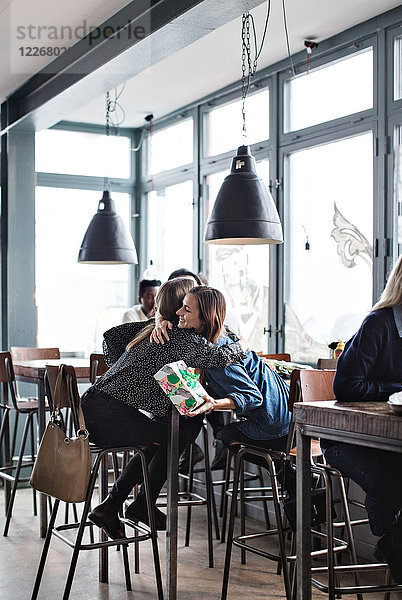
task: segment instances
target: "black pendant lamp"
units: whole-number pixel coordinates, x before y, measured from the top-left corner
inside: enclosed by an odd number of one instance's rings
[[[97,211],[90,223],[84,236],[78,256],[78,263],[110,265],[125,264],[138,264],[136,251],[132,237],[115,208],[114,202],[110,196],[108,177],[104,178],[104,189],[102,198],[99,202]],[[109,91],[106,95],[106,135],[109,136],[111,119],[109,114],[116,109],[117,99],[111,101]],[[117,133],[119,123],[114,126]]]
[[[99,201],[97,213],[93,217],[86,232],[79,252],[78,263],[99,264],[137,264],[138,262],[136,250],[133,241],[132,237],[126,228],[121,218],[116,211],[114,203],[108,190],[104,190],[102,199]]]
[[[219,191],[205,229],[205,242],[212,244],[242,245],[249,244],[277,244],[283,242],[282,228],[277,210],[271,195],[256,172],[255,160],[250,151],[249,146],[240,146],[235,157],[233,158],[231,172],[225,179]]]
[[[204,242],[211,244],[234,245],[269,244],[276,244],[283,243],[283,236],[281,222],[273,198],[256,172],[255,158],[251,155],[249,146],[245,144],[239,147],[237,153],[232,162],[231,172],[225,179],[219,191],[205,229]],[[251,77],[255,74],[257,66],[257,60],[261,53],[267,29],[270,11],[270,3],[268,3],[267,16],[262,41],[259,50],[254,49],[254,56],[251,55],[250,38],[256,40],[256,34],[250,37],[250,27],[254,28],[254,21],[250,13],[244,13],[242,17],[242,117],[243,121],[242,134],[246,138],[246,123],[245,102],[249,89]]]

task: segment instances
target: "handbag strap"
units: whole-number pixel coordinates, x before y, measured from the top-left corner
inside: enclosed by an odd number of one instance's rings
[[[69,407],[71,410],[73,418],[75,430],[79,436],[88,437],[88,431],[87,431],[76,380],[74,367],[62,364],[59,368],[54,388],[54,394],[53,401],[55,413],[64,407]]]
[[[69,395],[69,391],[67,385],[65,373],[65,369],[66,365],[62,364],[59,367],[54,387],[53,396],[53,400],[54,410],[59,410],[64,407],[70,407],[71,405]]]
[[[86,427],[84,416],[81,405],[81,401],[79,404],[78,411],[79,427],[77,431],[77,436],[82,437],[85,439],[87,439],[89,435],[89,433]]]

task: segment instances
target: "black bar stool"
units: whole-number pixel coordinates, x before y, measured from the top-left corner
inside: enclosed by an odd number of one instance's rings
[[[91,453],[93,457],[93,465],[80,521],[55,526],[56,519],[60,503],[60,499],[55,499],[31,598],[33,600],[37,599],[52,536],[54,535],[74,550],[72,556],[63,595],[63,600],[68,600],[72,585],[80,551],[85,550],[100,549],[100,572],[102,581],[107,583],[108,548],[112,546],[118,546],[122,548],[127,591],[131,589],[131,582],[128,558],[128,547],[131,542],[135,544],[150,539],[152,544],[153,557],[157,588],[157,594],[158,600],[163,600],[163,594],[156,529],[149,484],[148,472],[145,454],[141,448],[132,446],[126,447],[101,448],[91,445]],[[139,454],[141,461],[148,516],[150,526],[137,524],[128,519],[120,518],[123,524],[130,527],[134,530],[134,535],[116,539],[107,539],[104,532],[100,531],[100,539],[97,543],[90,539],[89,543],[84,540],[85,529],[89,527],[92,531],[92,524],[87,518],[91,505],[92,498],[98,476],[100,474],[100,483],[101,497],[106,496],[107,492],[108,472],[108,463],[110,453],[114,458],[118,453],[135,452]],[[74,367],[63,365],[63,379],[65,378],[68,400],[73,415],[77,414],[80,401]],[[69,530],[77,530],[74,540],[64,534]],[[48,367],[49,374],[53,367]],[[48,379],[54,379],[54,375]]]
[[[0,352],[0,382],[2,386],[2,397],[0,403],[0,408],[2,412],[2,418],[0,430],[0,445],[4,452],[4,464],[0,469],[0,478],[4,480],[6,517],[3,534],[7,536],[18,486],[19,482],[29,482],[29,476],[21,476],[22,468],[27,468],[31,470],[35,460],[36,430],[34,426],[34,418],[38,411],[38,403],[36,398],[21,398],[18,393],[14,372],[12,358],[10,352]],[[20,444],[18,455],[14,456],[16,444],[17,432],[20,417],[24,417],[25,421]],[[10,417],[12,413],[15,416],[13,430],[10,440]],[[34,514],[37,515],[36,494],[33,489],[33,500]],[[29,433],[30,435],[30,452],[25,454]]]

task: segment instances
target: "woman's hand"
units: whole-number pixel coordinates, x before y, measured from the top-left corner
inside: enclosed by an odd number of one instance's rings
[[[164,345],[165,341],[169,341],[168,329],[172,329],[173,326],[171,322],[162,318],[159,316],[157,316],[155,322],[155,327],[150,336],[150,341],[155,343]]]
[[[186,414],[186,416],[192,417],[201,414],[208,412],[214,409],[217,403],[217,401],[215,400],[210,396],[206,393],[200,395],[204,399],[204,403],[199,406],[195,409]]]

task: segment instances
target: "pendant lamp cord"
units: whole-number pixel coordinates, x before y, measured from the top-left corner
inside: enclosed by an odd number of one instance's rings
[[[117,88],[114,88],[114,98],[111,97],[110,90],[106,94],[105,128],[105,133],[108,138],[112,127],[116,137],[119,133],[119,127],[124,121],[126,116],[122,105],[118,101],[123,92],[125,87],[125,82],[119,92]],[[110,191],[109,179],[106,175],[104,178],[104,187],[105,191]],[[114,116],[119,114],[118,111],[120,111],[120,116],[118,117]]]
[[[287,51],[291,69],[292,75],[294,78],[296,75],[294,64],[292,58],[288,31],[287,20],[286,9],[285,0],[282,0],[282,4],[283,18],[285,34],[286,39]]]
[[[242,18],[242,28],[241,32],[242,42],[242,88],[242,135],[244,139],[247,137],[246,118],[246,114],[245,105],[250,86],[251,79],[257,71],[257,63],[262,51],[266,36],[271,10],[271,0],[267,0],[267,10],[263,32],[260,46],[258,49],[256,30],[253,15],[248,12],[243,13]],[[252,32],[253,50],[250,42]]]
[[[109,90],[106,94],[106,104],[105,125],[105,133],[108,138],[110,134],[110,106],[111,104],[110,93]],[[109,179],[106,175],[104,178],[104,190],[106,191],[110,191]]]

